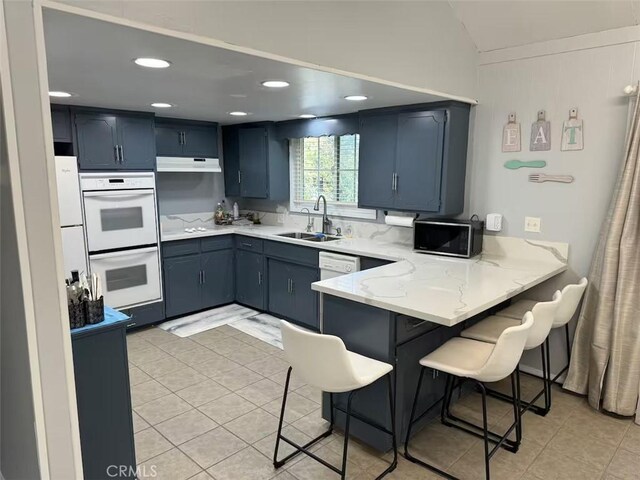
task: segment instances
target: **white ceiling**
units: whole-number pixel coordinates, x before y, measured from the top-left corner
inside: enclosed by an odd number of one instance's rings
[[[224,124],[256,121],[293,119],[304,113],[320,116],[355,112],[362,109],[427,102],[444,99],[437,96],[316,70],[179,39],[52,10],[44,10],[44,21],[50,90],[63,90],[74,94],[73,98],[52,100],[56,103],[156,112],[160,116],[216,121]],[[138,67],[131,60],[138,57],[156,57],[170,60],[171,68],[159,70]],[[284,89],[267,89],[259,83],[270,78],[290,81],[291,86]],[[363,94],[370,97],[366,102],[348,102],[342,97],[352,94]],[[176,106],[169,109],[155,109],[149,106],[153,102],[167,102]],[[232,117],[227,113],[238,110],[250,112],[249,117]]]
[[[555,1],[533,0],[507,1],[465,1],[449,0],[450,4],[459,21],[464,25],[479,51],[483,52],[522,45],[635,25],[640,24],[640,2],[627,0],[591,1],[571,1],[559,0]]]

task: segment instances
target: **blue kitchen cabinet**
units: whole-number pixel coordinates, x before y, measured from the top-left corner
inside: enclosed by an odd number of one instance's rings
[[[117,124],[121,157],[120,162],[120,169],[131,170],[151,170],[155,168],[156,156],[155,146],[154,125],[153,118],[148,116],[126,116],[120,115],[117,119]]]
[[[360,112],[360,140],[358,185],[359,191],[358,203],[360,207],[444,215],[453,215],[461,213],[463,209],[470,106],[450,101],[409,107],[396,107]]]
[[[223,138],[225,169],[225,193],[229,196],[239,196],[247,198],[259,198],[275,200],[284,200],[289,198],[289,173],[288,144],[286,139],[277,138],[275,126],[271,121],[261,123],[230,126],[223,128]]]
[[[396,133],[397,120],[396,115],[378,115],[361,117],[360,125],[358,188],[358,202],[360,207],[375,208],[392,208],[395,199],[394,192],[394,175],[395,171],[393,159],[396,153]]]
[[[80,168],[86,170],[95,169],[100,170],[119,169],[118,137],[116,116],[114,114],[100,113],[93,113],[81,114],[79,113],[75,115],[75,125],[76,131],[79,162]]]
[[[256,127],[252,128],[244,128],[239,130],[239,163],[241,179],[240,182],[240,195],[243,197],[258,198],[267,198],[268,194],[268,176],[267,133],[265,127]]]
[[[211,122],[185,121],[176,119],[162,118],[157,118],[155,128],[155,143],[158,156],[179,157],[187,157],[218,158],[218,124]]]
[[[74,124],[76,132],[79,165],[81,170],[153,170],[155,166],[155,147],[153,115],[121,112],[112,112],[100,110],[92,111],[78,111],[74,116]]]
[[[133,329],[161,322],[165,319],[164,302],[162,301],[125,309],[121,309],[121,312],[130,317],[126,325],[127,329]]]
[[[209,308],[234,302],[235,286],[234,253],[232,249],[225,249],[223,250],[209,252],[201,254],[201,267],[202,273],[201,296],[201,304],[200,308]]]
[[[398,123],[396,157],[395,199],[394,208],[401,210],[437,212],[440,207],[440,188],[445,118],[445,111],[420,112],[403,113],[398,116]]]
[[[51,105],[51,112],[53,136],[54,142],[72,143],[73,141],[70,110],[68,106],[60,105]]]
[[[200,309],[201,301],[201,266],[200,255],[188,255],[171,258],[167,258],[163,260],[165,301],[165,309],[167,318],[185,314]]]
[[[235,278],[233,239],[231,235],[224,235],[195,239],[189,239],[163,243],[162,247],[165,311],[167,318],[182,315],[207,308],[211,308],[233,302],[235,297]]]
[[[265,310],[265,303],[264,299],[265,295],[264,259],[263,254],[252,251],[238,249],[236,252],[236,301],[241,304],[261,310]]]
[[[272,313],[283,317],[310,329],[319,330],[319,322],[318,294],[311,289],[311,283],[319,280],[319,272],[317,268],[285,261],[273,258],[267,258],[268,282],[268,309]]]

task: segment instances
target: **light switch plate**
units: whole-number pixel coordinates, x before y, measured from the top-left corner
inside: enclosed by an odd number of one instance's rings
[[[540,233],[541,229],[541,221],[540,217],[525,217],[525,223],[524,230],[527,232]]]

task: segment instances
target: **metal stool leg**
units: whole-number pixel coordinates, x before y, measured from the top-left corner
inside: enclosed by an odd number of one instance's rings
[[[514,419],[516,423],[516,444],[519,448],[522,438],[522,431],[520,411],[520,393],[518,389],[519,375],[519,371],[517,368],[511,375],[511,382],[513,402],[514,415]]]
[[[280,441],[282,434],[282,429],[285,410],[290,379],[292,368],[293,367],[289,367],[287,373],[282,403],[281,409],[276,440],[273,462],[275,468],[281,467],[284,463],[284,461],[278,461],[277,459]]]
[[[396,421],[395,416],[396,414],[391,372],[387,375],[387,380],[389,395],[389,401],[391,424],[392,440],[393,456],[393,460],[391,464],[381,475],[375,479],[378,480],[395,469],[397,465],[397,459],[398,453],[397,442]]]
[[[343,454],[341,474],[341,479],[343,480],[346,478],[347,460],[348,452],[349,432],[350,428],[351,408],[352,401],[354,392],[353,391],[349,393],[347,403],[346,418],[345,422],[344,439]]]
[[[485,476],[486,480],[490,480],[490,464],[489,441],[488,423],[487,416],[487,392],[485,386],[480,382],[476,382],[479,386],[481,391],[482,403],[483,425],[484,444],[485,462]]]

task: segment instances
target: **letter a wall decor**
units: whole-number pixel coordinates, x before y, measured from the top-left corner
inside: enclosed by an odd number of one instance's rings
[[[550,122],[545,120],[545,110],[539,110],[537,116],[537,122],[532,123],[530,141],[530,151],[547,151],[551,149]]]
[[[583,120],[577,118],[577,108],[572,108],[569,113],[569,119],[563,123],[562,134],[561,151],[570,151],[583,150]]]
[[[520,124],[516,122],[516,113],[510,113],[508,119],[508,123],[504,126],[502,144],[502,152],[521,152],[521,145]]]

